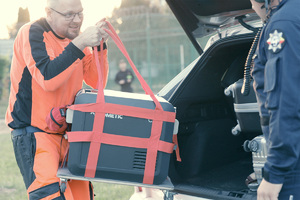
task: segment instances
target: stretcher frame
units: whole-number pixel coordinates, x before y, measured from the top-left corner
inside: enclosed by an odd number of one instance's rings
[[[123,181],[111,179],[99,178],[92,178],[81,176],[74,175],[69,171],[67,167],[62,167],[64,168],[59,168],[57,172],[57,176],[60,180],[60,188],[61,192],[64,192],[67,186],[67,184],[66,184],[68,180],[81,180],[85,181],[98,182],[110,184],[115,184],[131,186],[144,187],[146,188],[159,189],[164,193],[164,200],[173,200],[173,197],[175,193],[173,192],[174,188],[174,187],[169,177],[163,182],[161,184],[157,185],[143,184],[143,183],[127,181]]]

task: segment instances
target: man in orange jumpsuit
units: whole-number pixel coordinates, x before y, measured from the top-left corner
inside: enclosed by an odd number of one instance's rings
[[[15,40],[11,69],[11,88],[8,107],[6,115],[6,123],[12,130],[12,138],[16,160],[21,172],[30,200],[40,199],[45,200],[82,200],[93,199],[92,185],[87,181],[69,181],[65,193],[60,192],[59,180],[56,176],[57,170],[64,156],[67,146],[67,141],[63,138],[62,133],[56,133],[50,130],[46,123],[46,117],[52,108],[68,104],[73,100],[76,93],[81,89],[83,81],[95,88],[98,80],[95,62],[90,47],[98,46],[102,37],[105,41],[108,37],[104,30],[106,23],[102,20],[80,33],[83,17],[83,8],[80,0],[47,0],[46,17],[24,25],[20,30]],[[104,66],[102,70],[104,85],[106,84],[108,71],[107,52],[106,45],[104,45]]]

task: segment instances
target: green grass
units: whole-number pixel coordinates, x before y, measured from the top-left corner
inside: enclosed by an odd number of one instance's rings
[[[24,183],[18,167],[15,160],[12,144],[9,133],[5,134],[0,134],[0,151],[1,155],[0,164],[0,199],[11,200],[23,200],[27,199],[26,191]],[[93,182],[95,194],[96,194],[95,200],[128,200],[133,192],[133,186],[128,186],[112,184],[106,184],[97,182]]]
[[[10,138],[10,134],[1,134],[0,137],[0,144],[1,142],[0,149],[1,154],[0,165],[0,199],[15,200],[17,200],[26,199],[26,195],[25,188],[23,181],[15,160],[12,145]]]
[[[0,119],[4,119],[5,117],[5,113],[7,108],[8,102],[8,100],[1,100],[0,103]]]

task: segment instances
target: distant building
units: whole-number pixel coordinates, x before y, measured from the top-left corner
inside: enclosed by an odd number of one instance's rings
[[[14,40],[12,39],[0,39],[0,56],[9,56],[7,57],[11,58],[13,53],[13,48]]]

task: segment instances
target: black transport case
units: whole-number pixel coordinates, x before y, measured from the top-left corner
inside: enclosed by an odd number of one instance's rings
[[[241,131],[244,132],[257,133],[261,133],[260,119],[259,114],[257,101],[255,93],[253,87],[253,81],[251,81],[249,94],[245,96],[241,92],[242,87],[243,83],[243,79],[240,79],[231,85],[227,88],[227,92],[224,93],[228,95],[230,91],[230,93],[233,97],[234,105],[234,109],[240,128]]]
[[[101,144],[100,154],[98,160],[95,178],[115,179],[120,180],[138,182],[142,183],[143,179],[147,149],[143,149],[110,145],[105,144]],[[145,138],[150,138],[152,120],[111,114],[106,113],[104,128],[105,133],[127,136]],[[104,90],[105,102],[110,103],[143,108],[154,109],[155,105],[151,98],[147,95]],[[70,143],[70,147],[67,166],[70,172],[75,175],[84,176],[90,144],[89,142],[75,142]],[[94,113],[89,113],[77,111],[73,112],[72,126],[71,131],[92,131],[94,120]],[[166,178],[168,173],[170,154],[162,152],[158,152],[153,185],[154,184],[161,184]],[[96,103],[97,91],[87,90],[82,90],[76,95],[75,104]],[[161,137],[160,139],[167,142],[172,142],[173,135],[174,123],[167,122],[163,122]],[[168,102],[160,97],[156,97],[165,111],[175,112],[175,108]]]

